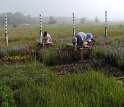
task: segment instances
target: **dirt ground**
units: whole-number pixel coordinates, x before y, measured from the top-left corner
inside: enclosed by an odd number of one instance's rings
[[[91,71],[95,71],[104,73],[105,75],[109,77],[112,76],[117,78],[117,80],[120,80],[124,82],[124,69],[120,69],[111,65],[108,65],[110,64],[103,62],[105,61],[95,60],[85,60],[81,62],[77,62],[69,64],[58,65],[52,66],[48,66],[48,70],[49,69],[54,72],[55,72],[59,75],[65,75],[69,73],[73,74],[74,73],[79,73],[77,72],[85,73]],[[0,68],[5,67],[9,65],[15,65],[15,63],[12,63],[8,62],[4,63],[0,62],[0,67],[2,67]]]
[[[87,60],[88,61],[79,62],[71,64],[59,65],[53,66],[49,66],[48,68],[53,71],[57,72],[57,74],[62,75],[64,75],[68,73],[75,73],[80,72],[82,73],[92,71],[102,72],[103,73],[109,77],[110,76],[119,77],[124,75],[124,70],[121,70],[118,68],[108,64],[102,61],[90,60],[89,61]]]

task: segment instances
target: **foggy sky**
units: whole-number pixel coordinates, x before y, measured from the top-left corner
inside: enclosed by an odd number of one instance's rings
[[[75,17],[81,18],[84,17],[88,17],[86,18],[90,20],[94,20],[97,15],[98,20],[104,21],[105,15],[105,11],[107,11],[108,15],[108,21],[124,21],[124,0],[0,0],[0,13],[7,12],[15,13],[16,12],[20,12],[24,14],[25,15],[30,15],[33,17],[39,17],[39,13],[40,14],[44,17],[49,16],[56,16],[54,17],[61,16],[72,17],[72,12],[76,13],[75,14]]]

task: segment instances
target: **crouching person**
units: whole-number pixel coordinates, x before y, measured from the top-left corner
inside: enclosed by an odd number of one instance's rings
[[[77,49],[78,48],[87,48],[91,47],[87,44],[93,41],[93,35],[90,33],[79,32],[73,36],[72,39],[72,43],[74,47],[75,52]]]
[[[51,34],[49,34],[45,31],[41,37],[42,41],[42,45],[44,46],[45,45],[53,45],[52,39],[50,35]]]

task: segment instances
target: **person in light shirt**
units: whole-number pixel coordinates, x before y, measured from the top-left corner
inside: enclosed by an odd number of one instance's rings
[[[74,47],[75,52],[77,49],[77,47],[82,48],[88,48],[91,46],[88,46],[88,43],[93,41],[93,35],[90,33],[79,32],[73,36],[72,39],[72,43]]]
[[[42,41],[43,46],[44,45],[48,44],[53,45],[52,39],[50,35],[51,34],[49,34],[45,31],[41,37]]]

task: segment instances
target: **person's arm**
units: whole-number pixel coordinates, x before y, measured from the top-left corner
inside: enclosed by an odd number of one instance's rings
[[[82,47],[80,48],[83,48],[85,44],[84,45],[84,40],[82,40]]]
[[[81,48],[85,47],[84,46],[84,34],[80,36],[82,41]]]
[[[52,41],[52,39],[50,35],[48,33],[47,35],[47,39],[48,37],[49,41]]]

